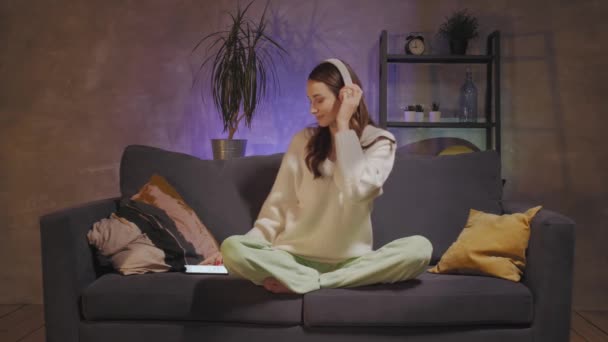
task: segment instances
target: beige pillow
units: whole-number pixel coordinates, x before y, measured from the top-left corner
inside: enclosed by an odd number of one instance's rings
[[[109,259],[114,269],[124,275],[149,273],[150,272],[167,272],[171,267],[165,263],[165,255],[164,251],[154,245],[147,235],[142,233],[138,226],[131,222],[112,213],[109,218],[104,218],[94,224],[92,229],[87,233],[87,237],[90,244],[96,247],[99,254]]]
[[[481,275],[497,277],[517,282],[520,280],[526,265],[525,252],[527,248],[530,235],[530,222],[536,214],[542,207],[538,206],[528,210],[524,213],[517,213],[505,215],[495,215],[471,209],[466,225],[455,242],[445,252],[436,266],[428,271],[432,273],[445,273]]]

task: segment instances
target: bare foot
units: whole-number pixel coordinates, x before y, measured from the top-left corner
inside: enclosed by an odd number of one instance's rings
[[[280,282],[275,278],[269,277],[264,280],[263,285],[265,289],[269,291],[277,294],[282,293],[288,293],[286,294],[295,293]]]

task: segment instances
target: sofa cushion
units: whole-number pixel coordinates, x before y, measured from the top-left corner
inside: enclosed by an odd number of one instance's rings
[[[252,219],[247,205],[238,192],[232,180],[222,173],[222,163],[211,160],[204,160],[185,154],[147,146],[131,145],[126,148],[122,157],[120,169],[120,188],[122,196],[130,197],[137,193],[154,173],[162,175],[177,191],[205,224],[220,244],[228,236],[245,232],[250,229]]]
[[[426,326],[430,325],[437,326],[501,324],[528,324],[532,321],[533,311],[533,298],[528,288],[522,284],[496,278],[465,275],[448,275],[425,273],[417,278],[409,281],[392,284],[375,285],[348,289],[323,289],[304,295],[304,323],[308,326]]]
[[[451,244],[455,241],[465,225],[470,208],[496,214],[501,214],[500,200],[502,195],[502,185],[500,173],[500,159],[494,151],[485,151],[472,153],[434,157],[422,156],[400,156],[396,158],[392,172],[383,187],[384,194],[376,199],[372,216],[372,222],[374,229],[374,249],[379,248],[389,242],[405,236],[420,235],[427,237],[433,244],[432,264],[436,263]]]
[[[301,325],[302,297],[295,295],[278,295],[270,293],[260,286],[256,286],[249,281],[225,275],[198,275],[179,273],[158,273],[132,276],[123,276],[115,274],[107,274],[99,278],[83,291],[81,303],[83,317],[90,321],[115,320],[195,320],[211,322],[230,322],[287,325]]]

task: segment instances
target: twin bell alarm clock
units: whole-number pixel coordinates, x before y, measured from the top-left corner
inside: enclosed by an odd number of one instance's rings
[[[415,55],[422,55],[425,50],[425,46],[424,37],[417,33],[412,33],[406,37],[405,50],[406,54]]]

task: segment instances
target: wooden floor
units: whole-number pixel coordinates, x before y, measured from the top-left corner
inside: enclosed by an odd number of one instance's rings
[[[44,342],[45,338],[45,333],[43,311],[42,305],[0,305],[0,342]],[[572,311],[572,318],[571,333],[570,342],[608,342],[608,311]]]

